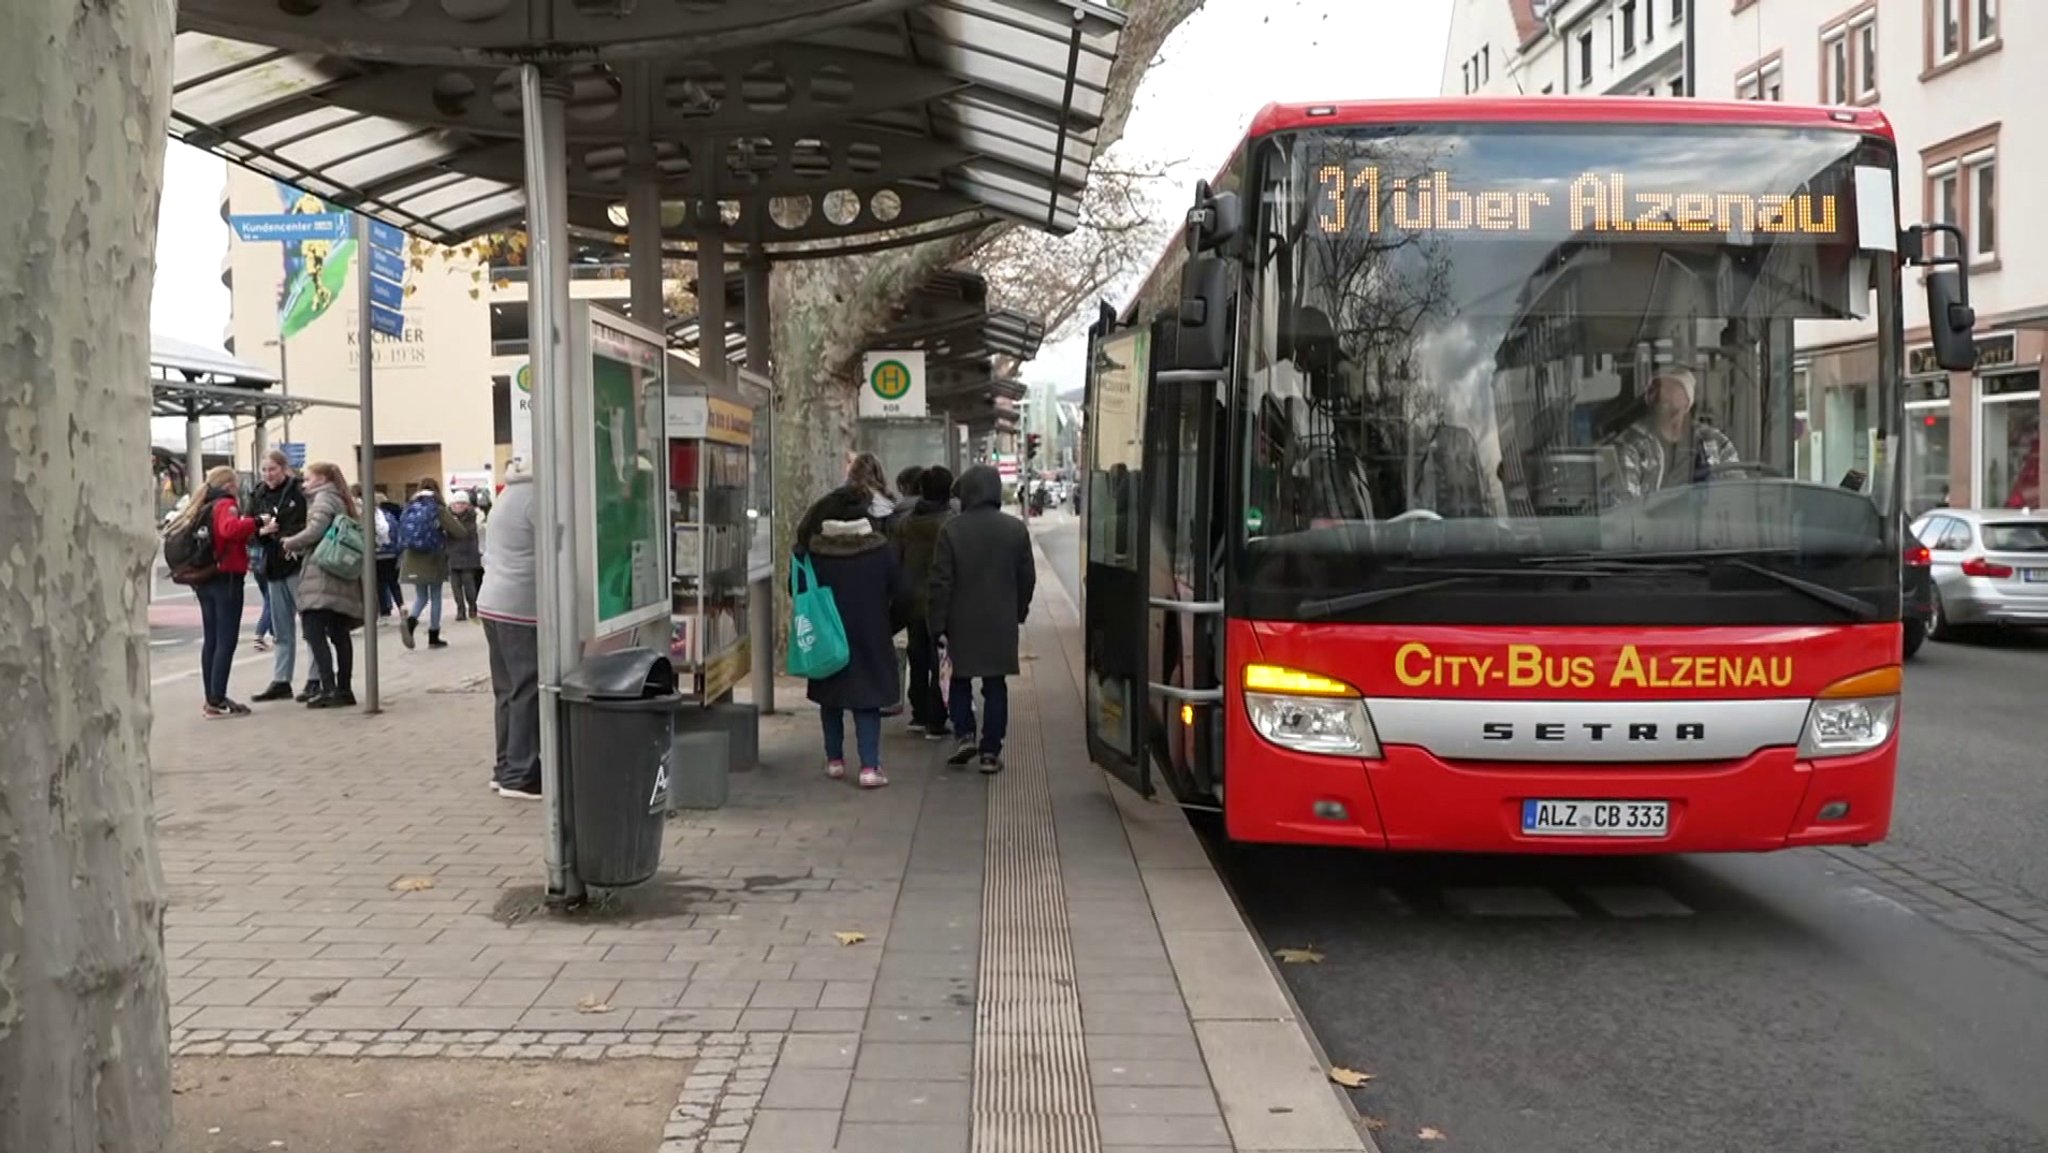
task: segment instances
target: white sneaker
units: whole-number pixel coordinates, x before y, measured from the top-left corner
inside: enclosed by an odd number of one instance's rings
[[[879,768],[863,768],[859,775],[858,781],[860,788],[869,789],[884,787],[888,784],[888,780]]]
[[[834,780],[844,779],[846,775],[846,767],[843,761],[827,761],[825,772],[828,778]]]

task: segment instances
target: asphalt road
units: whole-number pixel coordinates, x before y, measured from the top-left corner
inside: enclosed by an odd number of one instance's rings
[[[2048,726],[2038,688],[2048,681],[2048,641],[2012,639],[1928,647],[1911,667],[1894,837],[1874,849],[1639,860],[1454,858],[1214,845],[1222,870],[1269,948],[1312,947],[1323,960],[1281,969],[1332,1062],[1374,1075],[1353,1097],[1383,1149],[1684,1153],[1707,1149],[2048,1151],[2048,788]],[[1078,542],[1072,521],[1046,528],[1038,537],[1060,579],[1077,588]]]

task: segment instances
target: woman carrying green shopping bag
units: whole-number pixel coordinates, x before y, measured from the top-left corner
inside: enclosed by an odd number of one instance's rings
[[[806,519],[818,528],[799,543],[792,565],[792,622],[789,657],[791,674],[808,677],[808,698],[820,706],[827,776],[837,780],[846,777],[844,724],[847,712],[853,715],[861,788],[876,788],[888,784],[880,762],[882,709],[900,700],[901,692],[890,610],[908,591],[895,551],[867,518],[868,495],[849,485],[825,496]]]

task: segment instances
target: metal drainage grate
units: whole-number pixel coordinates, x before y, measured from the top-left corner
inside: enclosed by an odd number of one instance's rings
[[[1013,732],[1008,767],[990,782],[974,1059],[972,1148],[975,1153],[1095,1153],[1099,1150],[1069,926],[1067,920],[1042,733],[1037,723]],[[1030,665],[1024,665],[1012,692],[1032,693]]]

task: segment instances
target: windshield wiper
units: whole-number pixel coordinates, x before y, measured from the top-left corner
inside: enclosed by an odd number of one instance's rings
[[[1540,571],[1557,571],[1551,566],[1566,564],[1604,569],[1608,572],[1703,571],[1713,566],[1727,566],[1761,576],[1839,610],[1856,620],[1871,621],[1882,619],[1882,610],[1867,600],[1816,582],[1756,563],[1747,557],[1727,550],[1690,554],[1673,553],[1614,557],[1581,554],[1553,557],[1527,557],[1522,562]]]
[[[1533,577],[1602,578],[1630,574],[1624,570],[1594,567],[1568,569],[1560,567],[1525,568],[1463,567],[1390,567],[1380,571],[1393,574],[1425,574],[1433,578],[1411,584],[1368,589],[1326,598],[1302,601],[1297,611],[1306,620],[1336,615],[1416,593],[1431,591],[1485,579],[1504,578],[1526,581]]]

